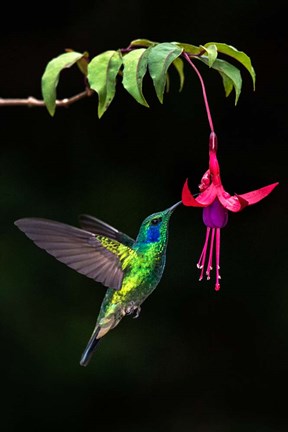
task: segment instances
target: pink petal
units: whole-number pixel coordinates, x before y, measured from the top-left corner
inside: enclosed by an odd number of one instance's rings
[[[217,189],[212,183],[204,192],[200,193],[196,199],[199,204],[203,207],[209,206],[209,205],[213,203],[217,196]]]
[[[210,170],[208,169],[204,174],[201,179],[201,181],[198,187],[199,187],[200,192],[202,192],[208,188],[211,183],[211,179]]]
[[[258,202],[264,198],[272,192],[275,187],[279,184],[279,182],[275,182],[277,183],[274,183],[264,187],[257,190],[251,191],[251,192],[239,195],[238,196],[246,200],[250,206],[251,205],[254,204]]]
[[[249,204],[248,201],[243,198],[243,195],[236,195],[232,196],[224,190],[223,186],[222,185],[217,188],[218,192],[217,195],[220,202],[227,210],[234,212],[238,212],[240,211]]]
[[[182,192],[182,200],[183,204],[187,206],[200,207],[205,207],[211,204],[217,196],[216,189],[212,184],[203,192],[198,195],[197,198],[194,198],[189,189],[188,184],[188,179],[186,179],[186,181],[183,187]]]

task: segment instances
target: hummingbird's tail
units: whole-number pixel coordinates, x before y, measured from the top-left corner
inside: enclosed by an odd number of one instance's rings
[[[96,339],[100,330],[100,327],[96,327],[92,334],[92,335],[81,357],[80,361],[80,365],[85,367],[86,366],[87,366],[90,361],[93,354],[101,338]]]

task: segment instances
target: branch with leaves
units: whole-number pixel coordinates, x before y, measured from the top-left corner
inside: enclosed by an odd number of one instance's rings
[[[244,52],[238,50],[232,46],[224,43],[211,42],[198,46],[186,43],[174,42],[166,42],[160,43],[151,41],[147,39],[136,39],[131,42],[128,47],[116,50],[108,50],[95,56],[90,61],[88,52],[80,53],[70,49],[49,61],[42,76],[41,85],[43,100],[36,99],[32,97],[25,99],[0,99],[0,106],[45,106],[52,117],[55,113],[56,107],[68,106],[84,98],[92,95],[96,92],[98,96],[98,117],[101,118],[108,108],[115,97],[118,82],[122,83],[127,92],[142,106],[150,107],[143,93],[143,78],[148,74],[152,80],[157,97],[161,104],[163,103],[164,93],[169,91],[169,69],[171,65],[175,68],[179,76],[179,92],[183,89],[185,77],[184,66],[185,60],[197,72],[196,62],[199,61],[218,72],[222,79],[226,97],[230,95],[234,88],[236,106],[242,89],[242,79],[240,70],[226,60],[219,58],[219,53],[223,55],[237,61],[248,70],[253,82],[253,89],[255,89],[256,75],[250,59]],[[57,100],[57,88],[60,77],[61,71],[76,64],[84,76],[85,90],[75,96],[61,100]]]

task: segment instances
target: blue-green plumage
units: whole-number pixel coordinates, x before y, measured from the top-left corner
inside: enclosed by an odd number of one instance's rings
[[[156,287],[161,279],[166,263],[166,253],[168,238],[168,228],[170,217],[173,211],[182,201],[167,209],[149,216],[142,222],[136,241],[105,223],[91,216],[83,215],[80,218],[81,229],[50,220],[38,218],[27,218],[16,220],[15,225],[27,235],[36,245],[45,250],[59,260],[80,273],[92,278],[107,287],[106,294],[102,302],[94,330],[80,360],[81,366],[86,366],[90,360],[100,339],[112,329],[116,327],[124,316],[134,314],[136,318],[140,312],[141,305]]]

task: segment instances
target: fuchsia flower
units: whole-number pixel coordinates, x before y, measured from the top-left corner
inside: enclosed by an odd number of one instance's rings
[[[204,270],[208,250],[209,240],[210,240],[208,259],[206,270],[207,279],[210,279],[210,273],[212,269],[213,253],[215,247],[216,275],[216,279],[215,290],[219,291],[220,287],[219,281],[221,278],[219,274],[220,264],[220,232],[221,228],[225,227],[228,221],[228,211],[238,212],[247,206],[258,202],[270,194],[279,183],[277,182],[245,194],[231,196],[224,188],[221,181],[219,164],[217,158],[217,138],[215,133],[211,131],[209,142],[209,168],[202,177],[199,187],[200,193],[195,199],[189,189],[187,179],[182,190],[182,201],[185,206],[199,207],[203,207],[203,221],[207,228],[204,246],[200,257],[197,266],[201,271],[199,280],[203,280]]]

